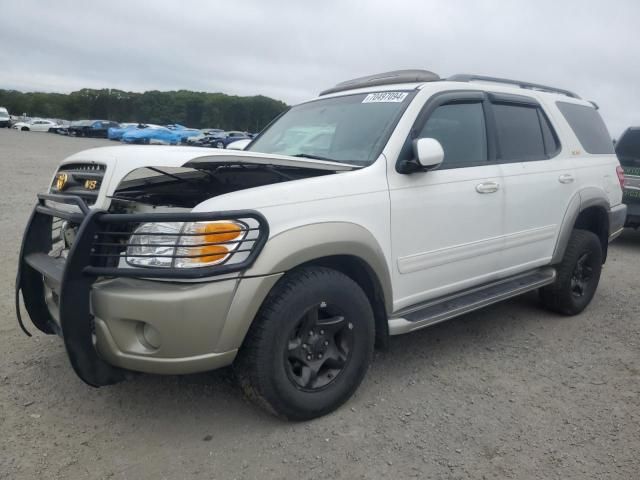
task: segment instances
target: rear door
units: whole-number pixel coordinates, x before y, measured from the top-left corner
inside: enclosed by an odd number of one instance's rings
[[[500,163],[503,177],[505,200],[505,222],[504,249],[500,259],[501,274],[509,275],[547,264],[552,257],[558,232],[570,200],[577,191],[573,159],[567,154],[563,154],[559,139],[551,122],[536,99],[522,95],[500,94],[490,93],[491,109],[495,123],[497,159]]]

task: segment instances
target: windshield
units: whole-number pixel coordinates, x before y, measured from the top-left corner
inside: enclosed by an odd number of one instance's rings
[[[380,92],[378,93],[349,95],[318,100],[296,106],[291,109],[276,121],[247,148],[248,151],[317,158],[363,166],[373,163],[381,151],[388,137],[411,98],[408,92]]]

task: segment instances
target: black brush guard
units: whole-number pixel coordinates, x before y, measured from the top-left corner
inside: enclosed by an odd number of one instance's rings
[[[20,253],[15,292],[16,312],[19,324],[25,333],[31,336],[24,324],[21,316],[19,298],[21,291],[24,304],[33,324],[43,333],[61,335],[74,372],[87,384],[97,387],[116,383],[124,379],[126,371],[111,365],[100,358],[94,346],[93,318],[90,307],[90,294],[92,285],[98,277],[131,277],[177,279],[203,279],[217,275],[245,270],[254,262],[268,238],[268,224],[262,215],[254,211],[229,211],[222,213],[184,213],[114,214],[98,209],[89,209],[82,197],[41,193],[25,230]],[[123,251],[125,251],[134,228],[142,222],[193,222],[247,219],[256,226],[246,225],[245,238],[224,263],[213,266],[184,269],[162,267],[124,268],[118,266]],[[66,260],[48,255],[52,248],[52,218],[59,218],[80,225]],[[45,277],[58,297],[59,325],[52,317],[45,300]],[[51,207],[46,201],[76,206],[77,210],[72,212]],[[237,263],[229,263],[233,256],[246,251],[246,258]],[[213,242],[205,245],[219,245],[231,242]]]

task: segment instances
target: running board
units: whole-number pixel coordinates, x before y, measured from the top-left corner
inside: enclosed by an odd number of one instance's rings
[[[521,274],[443,297],[424,303],[404,309],[396,313],[394,317],[389,319],[389,335],[398,335],[429,326],[484,307],[550,284],[554,282],[556,275],[555,269],[551,267],[546,267],[534,271]]]

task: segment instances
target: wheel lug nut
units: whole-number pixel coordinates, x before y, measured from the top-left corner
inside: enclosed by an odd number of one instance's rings
[[[320,330],[320,335],[324,335],[325,331],[324,333],[324,330]]]
[[[312,360],[312,356],[311,355],[307,355],[307,360]]]
[[[348,328],[351,330],[353,329],[353,325],[350,321],[348,324]]]
[[[329,342],[325,340],[324,343],[325,346],[328,346],[329,344]]]
[[[318,359],[321,359],[323,355],[322,354],[318,354],[317,358],[318,356]]]
[[[308,346],[307,344],[303,344],[302,347],[302,348],[306,350],[307,348],[308,350]]]

